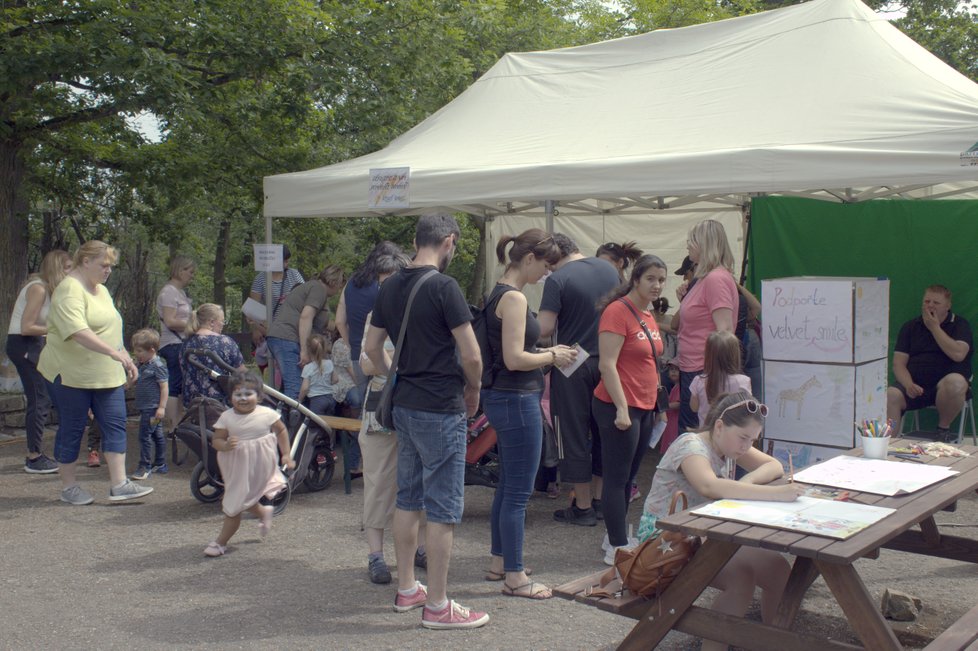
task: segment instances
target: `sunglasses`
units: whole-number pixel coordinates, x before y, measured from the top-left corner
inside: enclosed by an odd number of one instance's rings
[[[722,420],[724,415],[729,411],[741,407],[745,407],[748,413],[751,414],[760,413],[761,418],[766,418],[768,414],[768,406],[753,399],[749,399],[734,404],[724,409],[717,418],[717,420]]]

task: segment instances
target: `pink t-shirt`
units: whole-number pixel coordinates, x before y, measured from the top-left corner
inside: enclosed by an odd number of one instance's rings
[[[706,390],[706,383],[707,377],[703,374],[695,376],[690,385],[690,392],[691,396],[697,396],[698,400],[698,406],[699,426],[702,427],[705,422],[711,406],[708,401]],[[729,393],[741,391],[752,393],[751,381],[748,376],[741,374],[735,374],[727,377],[726,386],[721,388],[721,393]]]
[[[706,339],[716,328],[713,318],[713,311],[725,308],[732,310],[732,324],[736,324],[738,317],[738,292],[732,274],[724,268],[719,267],[698,280],[680,303],[680,318],[678,363],[681,371],[688,372],[701,371],[704,367],[704,356]]]

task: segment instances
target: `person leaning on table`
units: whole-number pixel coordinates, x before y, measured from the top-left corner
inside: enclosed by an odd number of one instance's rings
[[[149,494],[153,488],[134,484],[126,476],[125,457],[127,438],[124,384],[137,376],[137,368],[123,343],[123,322],[104,283],[118,259],[117,249],[93,239],[79,247],[74,256],[73,267],[54,291],[48,316],[47,343],[40,355],[38,369],[44,377],[58,410],[59,424],[55,440],[54,455],[62,482],[61,500],[74,505],[91,504],[95,498],[76,482],[76,464],[90,409],[103,434],[103,449],[109,469],[111,484],[109,499],[115,501],[135,499]]]

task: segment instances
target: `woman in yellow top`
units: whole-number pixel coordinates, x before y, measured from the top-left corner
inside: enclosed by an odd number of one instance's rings
[[[129,481],[126,474],[125,459],[127,436],[124,384],[137,376],[137,369],[123,343],[123,322],[107,289],[104,285],[118,257],[116,249],[100,241],[94,240],[85,243],[75,252],[72,269],[54,291],[48,316],[47,344],[41,353],[38,369],[45,379],[59,414],[59,425],[55,440],[54,455],[62,482],[61,500],[74,505],[91,504],[94,497],[77,483],[75,466],[90,409],[103,433],[103,447],[112,484],[109,493],[111,502],[134,499],[152,492],[152,488]]]

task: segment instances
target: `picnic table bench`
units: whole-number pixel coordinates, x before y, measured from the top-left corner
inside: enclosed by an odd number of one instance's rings
[[[653,649],[671,629],[759,651],[814,651],[868,649],[872,651],[895,651],[903,649],[853,565],[858,558],[877,556],[880,548],[978,563],[978,541],[942,533],[933,518],[935,513],[954,504],[959,497],[978,489],[978,447],[961,445],[970,457],[929,457],[928,464],[950,466],[960,474],[911,493],[891,496],[852,492],[851,501],[893,508],[897,511],[843,540],[766,526],[741,523],[718,518],[697,516],[685,511],[658,520],[660,528],[703,537],[704,544],[676,580],[655,600],[627,594],[613,598],[598,598],[590,595],[590,588],[598,584],[602,571],[554,588],[555,595],[639,620],[618,649]],[[744,545],[793,554],[795,561],[773,625],[756,622],[692,605],[734,553]],[[818,638],[791,629],[809,587],[821,575],[863,646]],[[967,613],[930,644],[928,651],[978,651],[978,607]],[[910,444],[896,439],[894,445]],[[860,457],[860,449],[849,453]]]

